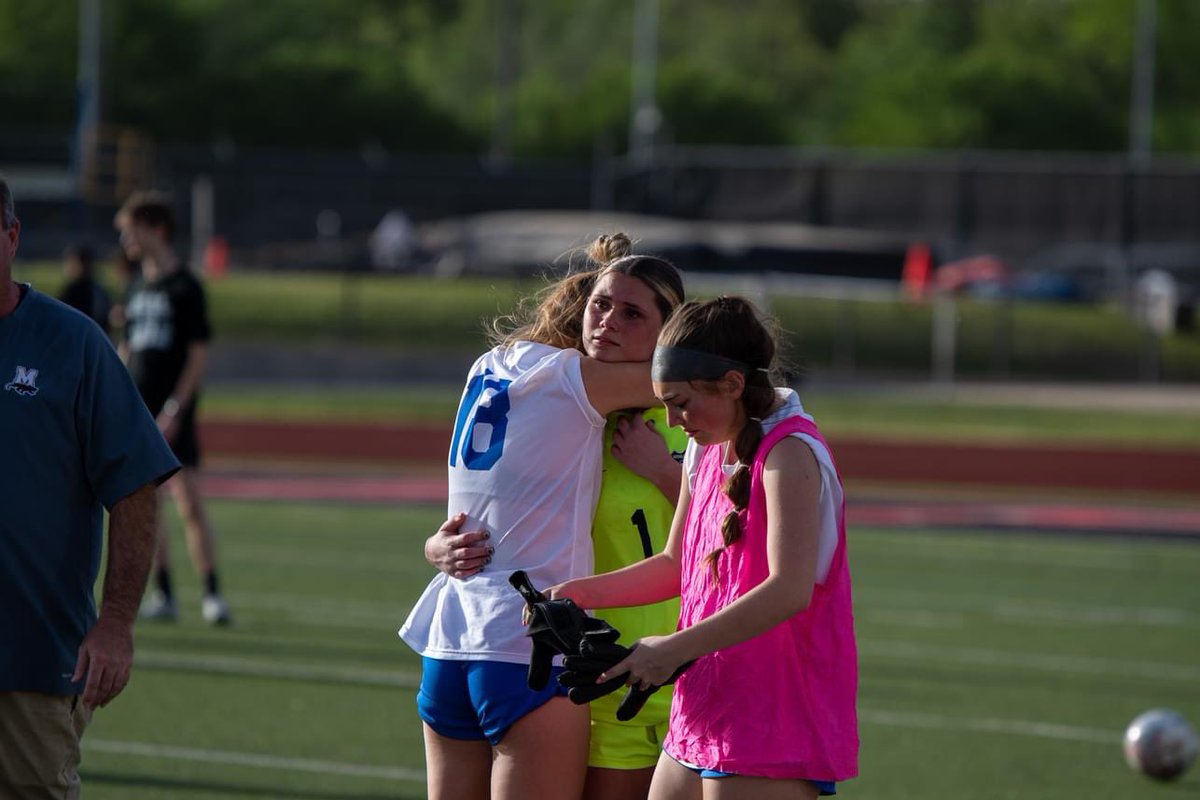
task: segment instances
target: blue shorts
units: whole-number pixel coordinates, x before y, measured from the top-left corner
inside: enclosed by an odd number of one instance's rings
[[[736,774],[703,768],[675,758],[667,754],[680,765],[698,774],[701,778],[712,779],[735,777]],[[806,781],[816,787],[821,796],[835,795],[837,791],[835,781],[808,780]]]
[[[564,669],[555,666],[546,688],[537,692],[528,688],[528,665],[507,662],[443,660],[423,657],[421,682],[417,699],[419,716],[438,734],[448,738],[467,740],[487,739],[492,745],[498,744],[512,725],[556,696],[565,696],[568,690],[558,685],[557,678]]]

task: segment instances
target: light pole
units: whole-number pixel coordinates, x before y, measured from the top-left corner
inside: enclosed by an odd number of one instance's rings
[[[1114,265],[1114,284],[1117,292],[1128,307],[1133,302],[1131,295],[1132,277],[1135,270],[1133,255],[1133,248],[1139,237],[1139,224],[1137,203],[1139,176],[1149,167],[1152,151],[1157,23],[1157,0],[1138,0],[1135,23],[1131,70],[1131,92],[1130,96],[1128,162],[1123,172],[1121,233],[1122,253],[1118,266]]]
[[[632,161],[639,166],[649,166],[653,161],[654,142],[662,117],[656,105],[656,79],[658,38],[659,0],[636,0],[634,17],[631,100],[629,138],[629,154]]]
[[[1148,164],[1152,151],[1153,122],[1155,98],[1154,94],[1157,27],[1157,0],[1138,0],[1132,65],[1129,134],[1129,156],[1135,166],[1143,167]]]
[[[94,164],[101,114],[101,88],[103,0],[79,0],[78,35],[78,56],[76,98],[77,106],[72,159],[72,169],[77,196],[84,198],[86,176]]]

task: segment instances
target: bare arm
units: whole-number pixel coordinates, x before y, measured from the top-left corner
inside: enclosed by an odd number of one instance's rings
[[[445,521],[439,529],[426,540],[424,547],[425,558],[430,565],[454,578],[464,579],[481,571],[491,560],[493,549],[486,541],[490,534],[485,530],[461,531],[467,515],[461,511]]]
[[[207,368],[209,351],[207,343],[198,341],[191,343],[188,347],[187,356],[179,378],[171,394],[181,407],[185,407],[191,402],[203,381]]]
[[[208,347],[205,342],[196,341],[189,344],[185,361],[179,377],[171,393],[168,401],[159,412],[156,421],[160,430],[168,441],[172,441],[178,431],[178,415],[194,398],[202,382],[207,369],[208,357]]]
[[[682,529],[686,519],[690,495],[686,483],[680,489],[678,502],[670,533],[663,552],[618,570],[593,576],[571,580],[545,590],[548,597],[569,597],[583,608],[592,609],[645,605],[678,596],[680,591],[680,562]]]
[[[604,415],[617,410],[632,408],[646,408],[657,404],[658,400],[653,394],[650,377],[650,362],[602,362],[585,356],[581,361],[582,375],[589,401],[598,412]]]
[[[155,484],[147,484],[113,505],[109,520],[107,560],[99,618],[85,637],[79,649],[73,681],[87,678],[82,702],[91,707],[102,707],[116,697],[128,683],[133,659],[133,627],[141,597],[148,577],[155,548],[157,505]]]
[[[747,640],[766,631],[805,609],[810,601],[815,580],[820,520],[818,506],[821,484],[819,467],[811,450],[800,440],[788,438],[776,445],[768,456],[763,475],[768,517],[767,536],[768,578],[714,615],[686,629],[667,636],[645,638],[628,658],[608,671],[609,676],[629,671],[629,683],[660,684],[682,663]]]

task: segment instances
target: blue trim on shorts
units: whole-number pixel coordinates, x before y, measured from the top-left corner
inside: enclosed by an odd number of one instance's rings
[[[565,696],[568,690],[558,685],[557,678],[564,668],[554,667],[546,688],[536,692],[528,688],[528,665],[507,662],[446,660],[423,657],[421,682],[417,697],[419,715],[435,732],[444,737],[463,740],[488,740],[493,746],[499,743],[512,725],[556,696]]]
[[[737,777],[736,773],[725,772],[704,768],[676,758],[668,753],[666,754],[682,766],[696,773],[703,779],[718,779],[732,777]],[[837,793],[836,783],[831,781],[804,779],[817,788],[821,796],[831,796]]]

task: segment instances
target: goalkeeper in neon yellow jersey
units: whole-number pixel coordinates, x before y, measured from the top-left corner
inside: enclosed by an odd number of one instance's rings
[[[680,463],[688,439],[681,428],[667,426],[665,410],[660,406],[640,412],[610,414],[606,428],[601,492],[592,530],[596,574],[627,566],[663,550],[671,526],[682,473]],[[651,696],[642,710],[629,722],[619,722],[614,715],[623,693],[615,692],[592,702],[592,730],[589,764],[594,770],[653,770],[667,725],[671,701],[670,687],[665,687]],[[643,637],[674,632],[680,615],[677,598],[654,605],[605,609],[602,617],[621,632],[620,643],[629,645]]]

